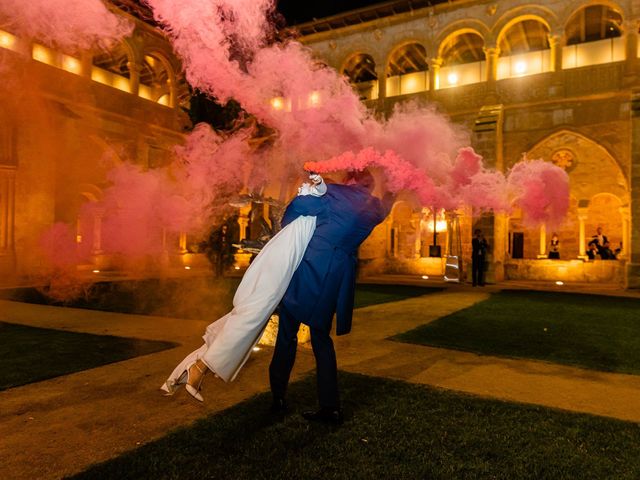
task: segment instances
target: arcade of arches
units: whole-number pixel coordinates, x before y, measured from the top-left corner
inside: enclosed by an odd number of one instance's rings
[[[340,19],[332,19],[331,29],[324,30],[322,19],[303,26],[303,41],[324,61],[340,70],[351,82],[363,101],[382,115],[389,115],[398,103],[417,100],[435,103],[439,109],[470,130],[472,145],[492,167],[506,171],[523,156],[552,162],[566,170],[570,179],[570,210],[564,224],[548,228],[527,228],[518,211],[494,215],[469,212],[436,212],[436,223],[431,210],[409,198],[401,198],[384,224],[376,229],[361,251],[365,273],[397,272],[431,276],[444,273],[445,259],[430,256],[430,245],[439,245],[442,254],[461,255],[463,268],[470,262],[471,231],[480,227],[491,245],[487,275],[491,282],[506,279],[620,283],[640,289],[640,215],[640,123],[636,120],[640,90],[639,31],[640,9],[634,1],[544,1],[536,2],[452,2],[393,16],[393,22],[385,18],[367,20],[385,12],[370,12],[359,22],[348,17],[349,28],[338,26]],[[588,244],[600,226],[617,260],[587,259]],[[549,259],[549,243],[557,235],[560,259]],[[455,230],[450,229],[452,215],[457,218]]]

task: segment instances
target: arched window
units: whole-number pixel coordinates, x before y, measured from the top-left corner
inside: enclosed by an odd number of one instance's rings
[[[392,96],[408,94],[426,91],[428,88],[428,66],[426,50],[423,46],[417,43],[409,43],[395,49],[390,56],[387,71],[387,77],[386,92],[387,96]]]
[[[359,53],[349,58],[344,67],[342,73],[347,76],[358,92],[362,100],[376,99],[378,95],[377,75],[375,69],[375,63],[372,57],[367,54]]]
[[[442,66],[439,73],[439,88],[444,88],[481,82],[485,77],[485,71],[486,65],[484,51],[484,40],[477,32],[461,32],[447,38],[441,47],[440,54],[442,61]]]
[[[583,8],[574,13],[567,23],[565,31],[566,43],[563,52],[563,68],[572,68],[621,61],[625,59],[625,49],[621,31],[622,15],[617,11],[608,6],[602,5],[592,5]]]
[[[144,56],[140,71],[140,75],[139,96],[158,103],[168,106],[172,105],[172,97],[171,72],[168,67],[166,62],[159,56],[154,54],[148,54]]]
[[[528,75],[546,72],[550,70],[550,57],[549,28],[543,23],[536,19],[525,19],[513,24],[501,35],[499,43],[500,57],[498,64],[497,78],[501,79]]]
[[[130,92],[130,59],[123,44],[120,44],[110,51],[98,54],[93,57],[92,64],[91,79],[97,82],[114,87],[126,92]]]

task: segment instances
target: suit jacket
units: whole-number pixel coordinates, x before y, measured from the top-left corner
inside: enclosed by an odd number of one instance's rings
[[[299,267],[294,274],[281,302],[288,312],[300,322],[315,328],[330,330],[334,312],[337,317],[336,334],[341,335],[348,333],[351,329],[357,262],[357,248],[369,235],[375,226],[382,222],[388,212],[379,199],[373,196],[363,187],[330,184],[326,194],[321,197],[307,196],[298,196],[288,206],[283,217],[282,223],[284,227],[300,215],[317,216],[316,228]]]

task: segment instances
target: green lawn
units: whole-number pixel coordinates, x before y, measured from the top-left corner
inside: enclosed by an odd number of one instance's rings
[[[173,343],[79,333],[32,327],[8,323],[0,322],[0,390],[6,389],[104,365],[163,350],[175,346]]]
[[[341,373],[340,379],[347,417],[343,427],[309,424],[295,411],[282,421],[266,416],[270,394],[263,394],[139,448],[118,458],[96,466],[73,478],[92,479],[152,478],[157,479],[407,479],[582,479],[637,479],[640,475],[640,456],[636,453],[640,440],[640,428],[637,424],[539,407],[484,399],[391,380]],[[291,386],[289,397],[297,410],[315,403],[314,377]]]
[[[550,292],[516,291],[503,291],[478,304],[394,337],[400,341],[462,350],[491,355],[536,359],[572,365],[598,370],[640,374],[640,300],[627,298]]]

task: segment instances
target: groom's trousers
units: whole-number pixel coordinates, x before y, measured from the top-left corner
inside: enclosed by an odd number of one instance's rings
[[[269,368],[271,388],[274,398],[285,398],[288,383],[295,360],[297,347],[297,335],[301,322],[292,315],[281,305],[279,315],[279,325],[274,354]],[[328,330],[311,327],[311,341],[316,363],[318,397],[320,407],[334,409],[339,407],[339,395],[337,381],[337,364],[334,346]]]

